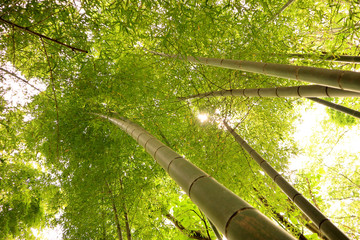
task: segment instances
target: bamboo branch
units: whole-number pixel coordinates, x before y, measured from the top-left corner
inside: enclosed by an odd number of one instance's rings
[[[268,207],[274,215],[280,222],[284,226],[288,229],[288,231],[292,232],[297,236],[299,240],[307,240],[307,239],[303,234],[297,227],[292,224],[279,213],[274,210],[269,204],[266,198],[261,195],[258,190],[254,187],[253,187],[259,199],[264,205],[267,209]]]
[[[0,17],[0,21],[1,21],[5,23],[14,27],[16,27],[22,30],[31,34],[39,37],[42,39],[46,39],[61,45],[71,49],[74,51],[80,51],[78,52],[88,53],[88,51],[80,49],[80,48],[73,47],[64,43],[61,42],[57,40],[43,35],[39,33],[35,32],[31,30],[26,27],[23,27],[11,22]]]
[[[30,83],[28,83],[30,82],[26,80],[22,78],[21,78],[14,73],[11,72],[7,70],[0,67],[0,70],[3,71],[8,74],[18,79],[27,84],[36,90],[40,92],[44,92],[43,91],[39,89]],[[48,98],[52,99],[54,99],[49,96],[49,95],[45,94]]]
[[[60,151],[59,147],[60,143],[60,137],[59,118],[59,109],[57,99],[55,86],[53,74],[51,65],[44,42],[42,38],[39,39],[41,40],[43,47],[44,51],[47,61],[49,68],[50,78],[53,92],[55,105],[56,111],[57,122],[56,122],[57,140],[57,160],[61,159],[60,158]]]
[[[121,228],[118,215],[118,212],[115,204],[114,197],[110,188],[110,187],[106,181],[106,184],[108,188],[108,192],[110,195],[111,200],[112,204],[116,226],[119,240],[123,240]]]
[[[204,240],[211,240],[211,239],[203,235],[200,231],[196,230],[188,230],[182,225],[180,221],[179,221],[173,216],[169,213],[168,213],[164,215],[167,219],[171,221],[175,226],[177,228],[185,235],[189,238],[193,239]]]
[[[289,0],[275,15],[267,22],[272,22],[274,20],[287,8],[294,2],[296,1],[294,0]]]

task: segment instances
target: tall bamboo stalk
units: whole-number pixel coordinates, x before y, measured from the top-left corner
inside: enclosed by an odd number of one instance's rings
[[[287,87],[265,88],[260,88],[238,89],[234,89],[217,91],[202,93],[185,97],[180,97],[179,100],[185,100],[195,98],[209,97],[228,96],[233,96],[256,97],[309,97],[307,98],[314,97],[360,97],[360,92],[355,92],[349,91],[328,87],[317,85],[305,85],[301,86]]]
[[[224,121],[224,124],[228,131],[233,135],[235,139],[249,154],[259,165],[274,181],[284,192],[299,208],[306,215],[313,221],[320,230],[327,237],[331,240],[348,240],[349,238],[340,230],[327,218],[315,207],[300,193],[285,180],[271,165],[263,158],[243,139]]]
[[[223,186],[207,174],[165,145],[158,140],[141,127],[126,119],[117,119],[98,114],[96,114],[100,117],[107,119],[119,127],[135,139],[157,162],[175,181],[189,196],[191,199],[222,233],[229,239],[289,239],[294,239],[292,236],[242,199]]]
[[[322,99],[310,97],[308,97],[306,98],[316,102],[326,106],[342,112],[348,114],[357,118],[360,118],[360,112],[343,106],[327,101]]]
[[[190,56],[170,55],[162,53],[152,52],[154,54],[170,58],[185,60],[194,63],[225,68],[234,69],[282,78],[303,81],[346,90],[360,92],[360,72],[336,70],[312,67],[270,63],[257,62],[241,60],[223,59],[214,58],[194,57]]]
[[[324,54],[319,55],[313,54],[284,54],[284,56],[298,58],[306,59],[310,58],[311,59],[315,58],[319,58],[323,60],[332,61],[344,62],[351,63],[360,63],[360,56],[342,55],[329,55],[331,56]]]

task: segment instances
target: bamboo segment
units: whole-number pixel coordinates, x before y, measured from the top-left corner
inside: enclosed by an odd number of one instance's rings
[[[311,221],[313,221],[323,234],[327,237],[332,240],[343,240],[350,239],[340,230],[315,207],[301,194],[293,187],[273,168],[260,155],[243,139],[224,121],[224,124],[228,131],[233,135],[235,139],[252,157],[264,170],[274,181],[282,190],[299,208],[304,214],[308,216]]]
[[[360,112],[357,111],[340,105],[327,101],[326,101],[322,99],[317,98],[307,97],[309,99],[316,102],[332,108],[338,111],[340,111],[344,113],[348,114],[357,118],[360,118]]]
[[[171,58],[184,60],[195,63],[225,68],[234,69],[266,75],[271,76],[308,82],[352,91],[360,92],[360,72],[347,71],[326,69],[313,67],[302,66],[298,66],[283,64],[266,63],[240,60],[210,58],[186,56],[185,57],[177,55],[168,55],[163,53],[151,52],[155,54]]]
[[[146,150],[169,174],[182,188],[190,197],[192,201],[196,204],[219,230],[229,239],[249,240],[258,239],[276,239],[283,240],[294,239],[292,236],[261,213],[239,197],[226,188],[200,169],[163,144],[141,127],[125,119],[117,119],[98,114],[94,114],[100,117],[107,119],[125,131],[135,139],[139,144],[143,146]]]
[[[185,100],[195,98],[211,97],[228,96],[258,97],[310,97],[360,97],[360,93],[333,88],[324,86],[316,85],[304,85],[302,86],[287,87],[267,88],[241,89],[234,89],[217,91],[202,93],[185,97],[180,97],[179,100]]]

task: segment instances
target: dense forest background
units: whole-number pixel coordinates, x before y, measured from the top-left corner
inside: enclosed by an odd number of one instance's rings
[[[360,175],[359,146],[353,143],[360,132],[357,119],[333,111],[320,109],[307,99],[242,97],[207,97],[184,101],[177,98],[200,93],[225,89],[288,86],[304,84],[296,81],[201,65],[154,55],[151,51],[183,55],[246,60],[359,71],[358,63],[327,60],[342,55],[359,56],[360,32],[360,4],[354,0],[293,1],[251,0],[196,1],[162,0],[120,1],[6,0],[0,3],[1,116],[0,121],[0,239],[37,239],[45,236],[48,229],[57,228],[63,239],[217,239],[204,215],[141,147],[124,132],[106,120],[100,119],[91,113],[126,117],[142,126],[164,143],[194,163],[298,238],[322,239],[308,220],[290,203],[285,195],[234,140],[221,123],[225,119],[260,153],[317,207],[352,239],[360,239]],[[313,116],[317,123],[309,135],[301,134],[301,119],[307,114]],[[360,110],[360,102],[357,98],[327,98],[327,100]],[[15,91],[25,94],[21,101],[13,102],[6,96]],[[304,54],[302,58],[289,54]]]

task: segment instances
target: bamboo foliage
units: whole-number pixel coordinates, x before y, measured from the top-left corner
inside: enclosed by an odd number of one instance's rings
[[[259,165],[274,181],[282,190],[299,208],[304,214],[308,216],[310,220],[314,222],[319,229],[325,236],[331,240],[343,240],[350,239],[340,230],[314,206],[300,193],[293,187],[262,157],[243,139],[224,121],[224,124],[228,131],[233,135],[235,139],[249,154]]]
[[[205,214],[216,227],[229,239],[294,239],[292,236],[254,208],[215,180],[206,173],[201,170],[158,140],[141,127],[125,119],[117,119],[98,114],[98,116],[108,120],[118,126],[137,141],[175,181],[187,194],[191,199]]]
[[[360,73],[352,71],[334,70],[321,68],[283,64],[268,63],[239,60],[211,58],[174,55],[170,55],[162,53],[152,52],[154,54],[170,58],[183,60],[199,64],[239,70],[277,77],[307,82],[353,91],[360,92]]]
[[[349,91],[328,87],[317,85],[305,85],[301,86],[287,87],[265,88],[236,89],[216,91],[203,93],[186,97],[180,97],[179,100],[185,100],[195,98],[209,97],[228,96],[258,97],[360,97],[360,93],[356,92]]]

